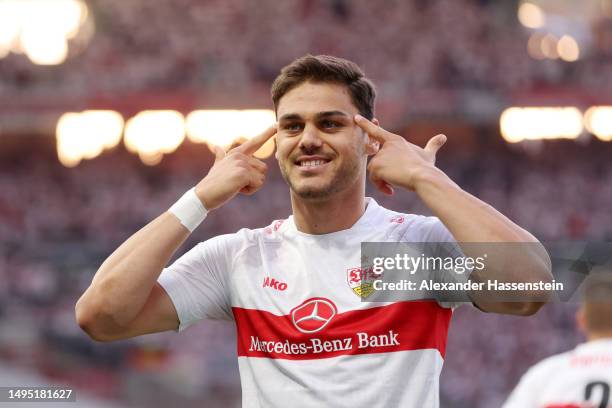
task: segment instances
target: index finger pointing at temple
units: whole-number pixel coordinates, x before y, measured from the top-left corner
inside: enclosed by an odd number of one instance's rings
[[[250,155],[254,153],[267,141],[276,134],[277,130],[277,125],[275,124],[266,129],[265,131],[258,135],[248,140],[241,145],[235,148],[235,150],[245,154]]]
[[[364,117],[360,115],[355,115],[355,121],[358,126],[362,129],[371,137],[382,143],[390,140],[393,134],[383,129]]]

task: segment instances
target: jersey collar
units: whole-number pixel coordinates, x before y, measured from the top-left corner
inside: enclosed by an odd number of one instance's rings
[[[354,232],[371,226],[371,221],[379,208],[378,204],[372,197],[365,197],[366,205],[366,209],[362,215],[353,226],[348,229],[332,232],[325,234],[310,234],[299,231],[295,224],[293,215],[289,216],[286,223],[282,226],[287,225],[286,230],[301,236],[315,238],[329,238],[341,236],[352,233]]]

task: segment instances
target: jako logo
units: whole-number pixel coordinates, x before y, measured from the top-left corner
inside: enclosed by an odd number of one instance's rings
[[[276,279],[268,277],[265,277],[263,283],[263,288],[268,287],[281,291],[283,291],[287,289],[287,283],[281,282],[276,280]]]
[[[305,301],[291,311],[291,316],[292,322],[298,331],[308,334],[320,331],[330,323],[330,322],[337,313],[337,309],[335,305],[331,300],[323,298],[312,298]]]

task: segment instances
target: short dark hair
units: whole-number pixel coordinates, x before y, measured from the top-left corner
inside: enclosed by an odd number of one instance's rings
[[[605,271],[592,273],[587,277],[583,285],[583,296],[586,322],[587,330],[596,332],[598,331],[607,332],[612,331],[612,271],[606,269]]]
[[[295,60],[283,68],[278,76],[274,81],[271,88],[271,94],[275,111],[277,111],[279,100],[289,91],[305,82],[322,83],[333,83],[347,86],[352,101],[361,115],[371,120],[374,116],[374,104],[376,93],[373,83],[365,77],[364,73],[358,65],[348,60],[337,57],[325,55],[306,55]]]

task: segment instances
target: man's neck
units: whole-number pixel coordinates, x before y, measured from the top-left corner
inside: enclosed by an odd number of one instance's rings
[[[304,199],[291,194],[294,221],[297,229],[302,232],[315,235],[331,233],[351,228],[359,219],[364,213],[366,205],[363,191],[354,192],[348,191],[338,193],[328,199],[322,200],[314,200]]]
[[[594,341],[598,340],[607,339],[612,340],[612,331],[603,331],[601,332],[592,332],[587,335],[588,341]]]

